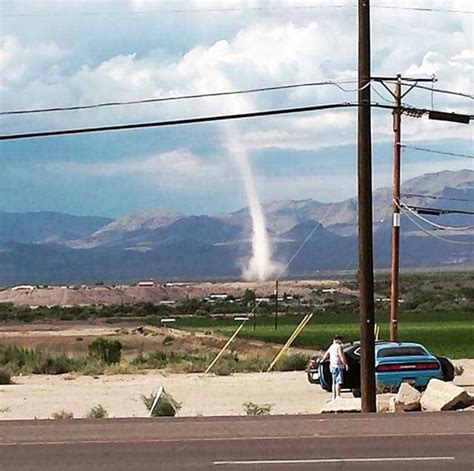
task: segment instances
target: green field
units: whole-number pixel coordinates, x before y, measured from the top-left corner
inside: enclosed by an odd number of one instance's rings
[[[413,312],[400,314],[399,327],[399,340],[404,341],[412,341],[421,343],[434,353],[452,358],[474,358],[474,313],[467,311],[455,311],[447,312],[439,311],[428,314]],[[322,349],[328,346],[332,337],[336,334],[342,335],[347,342],[359,339],[358,317],[352,314],[343,314],[337,315],[324,313],[315,315],[302,333],[296,340],[293,345],[303,347]],[[274,330],[274,317],[258,317],[256,329],[253,328],[253,319],[249,320],[239,335],[242,338],[253,339],[283,344],[291,334],[302,317],[298,316],[280,316],[278,322],[278,329]],[[231,319],[207,317],[203,318],[179,318],[173,327],[189,330],[199,330],[229,336],[239,324]],[[384,313],[383,322],[379,319],[380,331],[380,340],[388,339],[389,333],[389,326]]]

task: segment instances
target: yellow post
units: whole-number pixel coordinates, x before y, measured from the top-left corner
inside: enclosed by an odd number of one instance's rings
[[[282,348],[278,353],[268,368],[266,372],[270,372],[274,366],[278,361],[281,357],[291,345],[296,338],[301,332],[312,317],[313,313],[306,315],[300,323],[296,328],[285,344]]]
[[[374,325],[374,330],[375,340],[377,341],[379,340],[380,326],[377,324]]]
[[[210,371],[215,364],[220,358],[228,347],[239,333],[247,321],[248,320],[244,320],[229,339],[222,349],[220,351],[216,357],[211,363],[206,370],[205,373],[206,374]]]

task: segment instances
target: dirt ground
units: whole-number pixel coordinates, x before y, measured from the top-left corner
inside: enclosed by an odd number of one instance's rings
[[[142,375],[84,376],[65,375],[55,376],[22,376],[14,378],[15,384],[0,387],[0,419],[19,419],[50,418],[53,413],[62,410],[72,412],[76,418],[83,417],[91,407],[101,404],[108,412],[110,417],[143,417],[148,414],[141,398],[141,394],[148,395],[156,391],[161,385],[183,405],[178,415],[186,416],[245,415],[243,404],[250,401],[257,404],[272,404],[271,414],[303,414],[318,413],[330,395],[317,386],[310,384],[307,380],[305,372],[284,372],[237,374],[230,376],[221,376],[197,374],[174,374],[166,375],[160,372],[150,372]],[[464,373],[454,381],[474,393],[474,360],[459,360],[455,363],[464,367]]]
[[[86,305],[121,304],[127,303],[173,301],[188,298],[202,298],[218,293],[224,293],[237,297],[242,296],[246,289],[254,290],[257,296],[267,296],[273,293],[275,286],[274,282],[197,282],[195,283],[175,283],[157,284],[151,287],[144,287],[125,285],[95,286],[58,286],[38,287],[34,286],[21,288],[15,287],[5,289],[0,292],[0,302],[11,302],[18,305],[38,306],[43,305],[49,306],[58,305],[63,306]],[[353,295],[357,294],[340,285],[339,281],[329,280],[289,280],[279,282],[280,292],[295,295],[308,296],[313,289],[324,288],[333,288],[343,293]]]
[[[90,343],[99,336],[116,340],[122,343],[125,356],[129,355],[134,356],[140,353],[147,353],[159,350],[164,352],[177,351],[218,351],[226,342],[226,338],[200,332],[191,332],[165,327],[144,326],[138,323],[124,322],[111,325],[102,320],[98,320],[93,326],[84,321],[62,321],[55,324],[49,323],[24,324],[20,323],[8,323],[0,324],[0,344],[5,345],[16,345],[31,348],[39,348],[52,352],[59,353],[86,354]],[[248,354],[272,354],[280,349],[281,345],[252,340],[236,339],[232,344],[232,349],[237,352],[244,352]],[[290,352],[304,351],[310,355],[315,351],[292,348]]]
[[[271,414],[301,414],[318,413],[329,396],[318,386],[309,384],[305,372],[248,373],[223,376],[196,374],[168,374],[158,371],[149,371],[143,374],[87,376],[71,374],[54,376],[44,375],[18,376],[13,378],[15,384],[0,386],[0,419],[21,419],[50,418],[54,412],[65,410],[73,413],[75,417],[83,417],[91,407],[101,404],[108,412],[110,417],[142,417],[148,414],[140,396],[154,393],[159,386],[164,386],[182,405],[179,415],[186,416],[245,415],[243,403],[272,404]],[[202,349],[213,351],[223,345],[225,339],[199,333],[182,332],[166,328],[151,328],[147,330],[137,330],[137,324],[110,325],[103,322],[92,325],[76,322],[62,322],[58,325],[44,324],[4,324],[0,326],[0,343],[5,344],[15,344],[31,347],[43,347],[49,350],[79,353],[86,352],[88,343],[98,336],[112,337],[123,342],[125,354],[138,351]],[[464,373],[456,379],[456,383],[474,393],[474,360],[458,360],[454,362],[464,368]],[[273,353],[279,346],[253,341],[238,340],[233,347],[237,350]],[[163,346],[163,340],[172,336],[172,342]]]

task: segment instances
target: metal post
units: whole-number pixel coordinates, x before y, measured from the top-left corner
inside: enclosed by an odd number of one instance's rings
[[[397,75],[397,83],[395,89],[395,95],[396,107],[393,111],[393,129],[394,133],[393,154],[393,182],[392,221],[391,254],[391,293],[390,316],[390,341],[398,341],[398,308],[399,286],[399,260],[400,238],[400,208],[399,210],[400,194],[401,158],[400,159],[401,139],[401,116],[402,112],[401,107],[401,75]]]
[[[275,302],[275,330],[277,330],[278,326],[278,280],[276,280],[275,287],[275,295],[276,293]]]
[[[358,98],[358,224],[359,270],[360,316],[360,329],[361,351],[360,359],[361,399],[361,412],[376,412],[375,368],[374,353],[374,294],[373,261],[372,217],[371,135],[370,50],[370,0],[358,0],[359,37],[358,44],[358,83],[359,89]]]

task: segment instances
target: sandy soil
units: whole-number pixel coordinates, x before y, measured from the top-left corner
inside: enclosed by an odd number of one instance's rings
[[[224,377],[220,376],[196,374],[173,374],[167,375],[157,372],[144,375],[122,375],[91,377],[75,377],[70,375],[54,376],[27,376],[14,378],[15,384],[0,387],[0,419],[19,419],[50,418],[54,412],[62,410],[73,412],[75,417],[83,417],[91,407],[100,404],[108,411],[110,417],[145,417],[147,413],[140,394],[150,395],[161,385],[177,399],[182,405],[179,415],[188,416],[244,415],[243,403],[250,401],[259,404],[267,403],[272,404],[271,414],[300,414],[317,413],[329,396],[319,387],[308,383],[305,372],[286,372],[239,374]],[[474,360],[459,360],[455,363],[463,366],[465,371],[462,376],[456,378],[456,383],[474,393]]]

